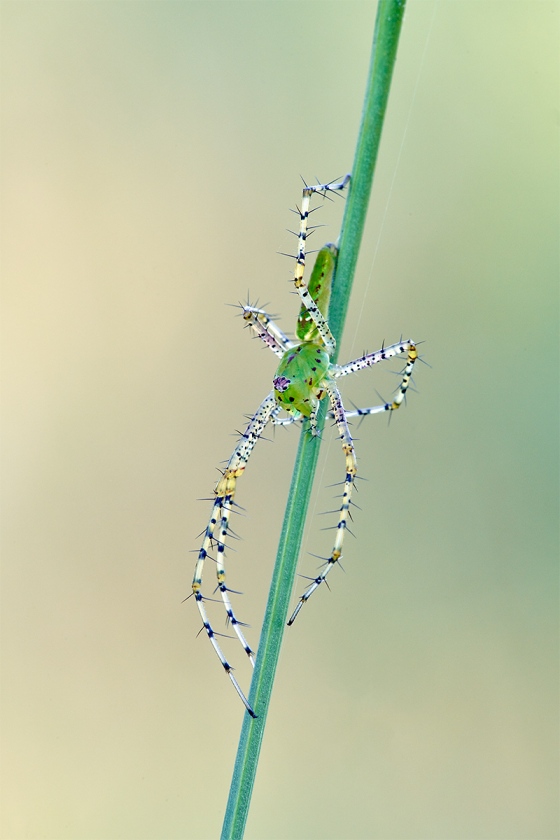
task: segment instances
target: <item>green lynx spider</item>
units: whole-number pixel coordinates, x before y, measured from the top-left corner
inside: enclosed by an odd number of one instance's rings
[[[336,344],[326,319],[337,252],[336,245],[327,244],[318,253],[309,283],[304,280],[306,237],[311,229],[308,225],[311,198],[316,192],[325,197],[331,192],[344,190],[351,178],[348,174],[341,182],[304,186],[301,208],[296,211],[300,219],[294,284],[301,301],[295,341],[290,340],[265,311],[249,305],[242,305],[242,314],[247,325],[281,360],[273,380],[273,390],[267,395],[246,427],[214,491],[215,496],[209,522],[205,530],[195,569],[192,588],[205,630],[224,668],[250,715],[256,716],[234,675],[231,666],[222,651],[208,618],[205,603],[208,598],[201,593],[203,567],[210,551],[216,547],[217,586],[226,611],[228,620],[253,665],[254,652],[244,637],[243,625],[234,614],[226,581],[225,562],[226,541],[237,481],[244,471],[253,448],[269,423],[284,425],[303,419],[308,419],[311,433],[317,435],[317,414],[321,400],[328,397],[331,407],[329,415],[336,423],[345,457],[345,479],[334,546],[322,569],[302,594],[287,624],[292,624],[303,606],[341,557],[357,466],[353,443],[347,418],[397,410],[404,400],[417,356],[416,346],[412,340],[401,341],[340,366],[331,362]],[[407,360],[393,402],[346,412],[336,383],[337,379],[401,354],[407,354]],[[288,416],[279,416],[283,409]]]

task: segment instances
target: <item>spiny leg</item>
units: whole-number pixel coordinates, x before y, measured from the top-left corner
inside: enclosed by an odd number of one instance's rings
[[[228,619],[251,662],[254,666],[254,655],[242,632],[240,623],[234,614],[225,580],[225,544],[229,527],[229,519],[234,499],[237,480],[243,473],[253,448],[266,427],[276,406],[272,391],[261,404],[245,430],[229,460],[224,472],[215,489],[215,498],[209,522],[205,530],[195,569],[192,585],[193,592],[205,630],[226,672],[251,716],[255,715],[232,672],[232,668],[222,651],[217,641],[215,632],[210,623],[204,603],[205,599],[201,591],[204,564],[213,543],[217,543],[217,555],[216,562],[218,586],[226,611]]]
[[[236,634],[253,664],[253,652],[247,643],[232,610],[225,581],[225,542],[229,528],[229,519],[233,503],[237,480],[243,473],[251,453],[257,441],[264,431],[276,406],[272,391],[263,401],[250,421],[239,441],[237,446],[229,460],[223,475],[215,489],[216,498],[214,508],[217,502],[221,513],[219,535],[217,541],[213,534],[210,539],[217,542],[217,580],[227,614]],[[215,518],[211,516],[210,525]]]
[[[305,418],[301,413],[297,411],[285,417],[278,417],[278,414],[283,410],[282,406],[278,406],[277,411],[273,413],[272,420],[272,424],[280,426],[288,426],[304,420]],[[309,425],[309,431],[314,436],[320,436],[318,429],[318,409],[314,409],[308,417]],[[331,411],[328,415],[332,415]]]
[[[301,414],[298,411],[283,417],[279,417],[279,414],[284,410],[282,406],[277,405],[271,415],[271,421],[273,425],[284,426],[288,426],[303,419]]]
[[[252,330],[278,357],[282,358],[285,352],[294,346],[294,342],[292,342],[265,311],[256,307],[241,304],[242,316],[246,323]]]
[[[293,623],[303,605],[324,580],[334,565],[341,559],[343,542],[348,520],[352,489],[357,470],[357,466],[352,439],[347,422],[349,417],[360,416],[398,409],[403,401],[410,383],[414,365],[418,357],[417,348],[412,340],[402,341],[374,353],[367,354],[343,366],[333,365],[330,372],[333,377],[344,376],[401,354],[407,353],[407,362],[403,371],[403,376],[393,402],[370,408],[348,411],[344,409],[339,391],[333,381],[326,386],[332,407],[328,415],[334,419],[338,427],[346,460],[346,471],[343,494],[335,543],[331,555],[322,571],[310,584],[300,599],[288,623],[289,625]]]
[[[298,237],[298,250],[294,275],[294,284],[302,302],[316,326],[328,353],[332,356],[336,347],[336,343],[326,319],[311,295],[304,279],[306,244],[308,229],[309,208],[312,195],[317,192],[325,194],[330,191],[340,191],[346,187],[350,179],[350,175],[346,175],[342,182],[304,187],[302,195],[302,205],[299,211],[300,221],[300,227]]]
[[[345,457],[345,478],[342,499],[333,549],[322,571],[312,581],[301,597],[288,623],[289,626],[294,622],[301,608],[325,579],[332,568],[339,561],[342,554],[342,546],[349,516],[352,489],[357,472],[357,463],[352,439],[347,422],[347,416],[343,406],[340,393],[334,382],[328,382],[326,388],[331,404],[334,418],[338,428],[343,450]]]
[[[411,382],[413,369],[418,357],[417,348],[413,341],[409,339],[392,345],[375,352],[367,354],[342,366],[334,365],[331,370],[331,376],[336,377],[344,376],[371,366],[377,363],[407,352],[407,361],[402,373],[402,379],[397,389],[393,401],[369,408],[359,408],[353,411],[346,411],[346,418],[369,415],[397,410],[403,402]],[[334,416],[332,412],[329,412],[330,416]]]

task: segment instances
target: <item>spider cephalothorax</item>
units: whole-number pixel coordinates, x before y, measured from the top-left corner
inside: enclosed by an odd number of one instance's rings
[[[305,187],[303,191],[294,283],[302,302],[296,329],[296,341],[290,340],[265,311],[247,304],[242,306],[243,317],[249,327],[281,359],[273,380],[273,389],[263,401],[249,422],[216,486],[213,507],[198,555],[192,587],[205,630],[218,656],[250,715],[256,716],[232,672],[232,668],[222,651],[208,617],[201,590],[203,567],[211,549],[216,549],[217,584],[230,623],[253,665],[254,653],[245,638],[241,624],[234,614],[227,587],[224,562],[226,542],[237,480],[243,473],[252,450],[269,422],[285,425],[301,419],[308,420],[311,433],[317,434],[317,413],[322,399],[329,398],[330,414],[337,426],[345,459],[345,478],[335,539],[332,551],[319,574],[313,579],[300,598],[287,624],[292,624],[302,607],[341,557],[357,466],[353,442],[347,418],[397,410],[403,402],[417,357],[417,348],[412,340],[401,341],[340,366],[332,362],[336,344],[327,320],[332,281],[337,255],[337,246],[328,243],[319,252],[308,284],[304,279],[305,253],[310,200],[314,193],[325,195],[329,192],[344,190],[350,179],[349,174],[341,182]],[[408,357],[393,402],[347,412],[335,381],[339,378],[402,354]],[[280,416],[283,409],[288,416]]]

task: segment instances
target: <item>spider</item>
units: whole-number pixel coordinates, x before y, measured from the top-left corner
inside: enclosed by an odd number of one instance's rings
[[[280,360],[273,382],[273,388],[260,405],[241,436],[215,488],[212,510],[199,551],[192,584],[192,589],[206,634],[250,716],[256,716],[234,675],[232,667],[222,651],[208,617],[201,588],[204,563],[211,550],[216,549],[217,586],[227,614],[227,618],[253,666],[255,655],[245,637],[242,624],[234,613],[230,599],[230,590],[226,584],[225,551],[237,481],[244,472],[252,451],[268,424],[286,425],[299,420],[308,420],[310,434],[318,435],[317,416],[321,401],[327,397],[331,408],[329,415],[336,423],[345,459],[345,479],[334,546],[322,569],[303,592],[288,622],[292,624],[303,606],[341,558],[343,542],[349,516],[352,490],[357,472],[357,464],[348,418],[398,410],[404,400],[418,355],[415,343],[410,338],[361,357],[342,366],[332,362],[336,344],[327,320],[332,278],[338,251],[333,243],[326,244],[318,253],[309,282],[304,280],[306,239],[312,229],[308,224],[311,198],[316,193],[325,197],[332,192],[344,190],[351,178],[348,174],[342,181],[303,187],[301,208],[296,210],[300,220],[294,282],[301,304],[296,330],[296,341],[290,340],[265,311],[249,304],[241,305],[242,316],[248,326]],[[401,354],[407,357],[401,380],[392,402],[352,411],[345,409],[335,380]]]

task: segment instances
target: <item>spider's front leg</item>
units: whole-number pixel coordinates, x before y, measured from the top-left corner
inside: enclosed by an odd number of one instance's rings
[[[349,511],[354,480],[357,473],[357,463],[352,439],[347,422],[347,416],[342,401],[340,393],[334,382],[327,382],[326,388],[331,404],[332,413],[338,428],[343,450],[345,457],[345,478],[342,498],[334,545],[330,556],[327,560],[323,570],[312,581],[301,597],[288,622],[288,626],[293,623],[302,607],[315,591],[325,580],[329,572],[342,556],[342,548],[349,515]]]
[[[217,546],[216,566],[218,586],[228,619],[251,662],[254,666],[254,653],[245,638],[241,628],[243,626],[235,616],[229,596],[230,591],[226,585],[225,556],[226,543],[229,527],[229,520],[235,494],[237,480],[243,473],[250,455],[257,441],[262,434],[276,408],[276,402],[272,391],[261,404],[242,435],[215,489],[215,497],[209,522],[205,530],[201,547],[199,551],[192,584],[192,589],[205,630],[226,672],[251,716],[256,716],[233,674],[232,669],[217,641],[215,632],[210,623],[201,590],[204,564],[214,542]]]

